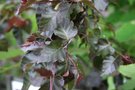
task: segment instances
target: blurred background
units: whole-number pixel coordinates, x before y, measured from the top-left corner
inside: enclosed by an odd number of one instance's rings
[[[18,89],[13,89],[13,87],[17,86],[17,84],[13,85],[13,81],[17,81],[22,82],[23,73],[20,67],[20,63],[22,55],[24,54],[20,49],[20,45],[24,43],[29,34],[32,33],[37,32],[37,26],[34,9],[30,8],[29,8],[25,11],[19,16],[15,16],[15,13],[20,4],[20,0],[0,0],[0,90],[20,90]],[[135,0],[111,0],[114,1],[110,3],[107,9],[103,14],[99,23],[103,30],[102,35],[104,37],[108,38],[111,42],[112,45],[117,51],[125,54],[131,56],[131,58],[135,58]],[[77,55],[83,58],[82,61],[84,65],[83,66],[85,69],[85,74],[88,75],[90,71],[90,68],[86,68],[87,66],[91,67],[91,62],[88,62],[88,48],[83,45],[79,48],[80,40],[78,40],[73,42],[72,47],[73,48],[69,49],[72,54],[73,55]],[[108,90],[115,90],[115,87],[111,76],[108,79]],[[84,69],[82,68],[80,67],[80,69]],[[132,83],[134,83],[135,79]],[[128,87],[130,87],[131,83]],[[30,89],[33,90],[35,89]]]

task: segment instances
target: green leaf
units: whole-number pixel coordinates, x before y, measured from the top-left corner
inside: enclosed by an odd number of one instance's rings
[[[18,56],[23,54],[23,52],[19,49],[10,48],[10,50],[9,48],[7,52],[0,52],[0,59],[4,59],[2,60],[7,59]]]
[[[77,33],[77,30],[78,29],[74,28],[74,26],[73,22],[70,22],[69,19],[63,19],[62,22],[61,21],[58,29],[54,31],[54,34],[60,37],[60,38],[68,40],[74,37]]]
[[[123,25],[124,22],[124,24],[129,22],[133,20],[134,20],[135,16],[134,13],[135,15],[135,10],[131,10],[129,14],[127,10],[127,13],[123,12],[119,10],[113,10],[116,12],[114,12],[110,15],[109,16],[106,20],[107,20],[107,22],[113,23],[115,26],[115,24],[119,24]]]
[[[113,78],[111,75],[110,78],[109,76],[107,80],[108,82],[108,90],[116,90]]]
[[[0,39],[0,51],[7,51],[8,49],[8,45],[9,47],[7,40],[5,39]]]
[[[23,13],[23,17],[31,21],[30,24],[32,24],[30,27],[30,25],[24,28],[26,28],[25,32],[27,30],[29,32],[30,31],[33,33],[36,33],[38,29],[36,20],[36,16],[35,16],[34,12],[30,11],[27,13]],[[26,29],[31,29],[29,30]],[[28,14],[29,14],[29,15],[28,16]],[[31,28],[31,26],[32,26],[32,27]]]
[[[125,76],[132,78],[134,78],[135,79],[134,75],[135,77],[135,71],[134,73],[135,68],[135,64],[131,64],[129,65],[121,65],[119,68],[119,72]]]
[[[135,0],[128,0],[129,4],[132,5],[134,4]]]
[[[130,45],[128,45],[129,48],[128,48],[128,53],[129,53],[129,55],[131,55],[131,56],[135,56],[135,45],[131,43]],[[134,41],[133,41],[134,44]],[[131,44],[132,44],[132,45]]]
[[[6,38],[9,44],[9,45],[13,46],[17,46],[17,42],[14,36],[12,31],[9,32],[5,34],[5,38]]]
[[[13,65],[9,64],[10,65],[0,67],[0,74],[10,71],[11,71],[16,68],[19,68],[20,64],[21,63],[18,63]]]
[[[124,42],[130,40],[135,37],[135,33],[134,35],[135,31],[135,24],[132,22],[127,22],[129,23],[124,23],[121,27],[117,29],[116,34],[116,39],[121,42]]]
[[[135,79],[130,79],[132,80],[129,80],[121,86],[120,85],[120,90],[134,90],[135,88]]]

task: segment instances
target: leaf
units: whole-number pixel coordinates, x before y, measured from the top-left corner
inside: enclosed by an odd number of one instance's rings
[[[119,72],[123,75],[131,78],[135,78],[134,75],[135,77],[135,71],[134,73],[135,68],[135,64],[132,64],[128,65],[121,65],[118,70],[119,70]]]
[[[135,15],[134,17],[135,11],[135,10],[133,10],[131,9],[129,14],[128,12],[130,11],[122,12],[122,11],[118,9],[119,10],[115,10],[115,12],[114,12],[110,15],[109,16],[106,20],[108,21],[106,22],[109,22],[115,25],[118,24],[122,25],[123,27],[123,23],[125,26],[125,24],[130,22],[131,20],[131,22],[134,21]],[[118,28],[120,28],[119,26]],[[116,31],[117,31],[117,30],[116,29]]]
[[[82,80],[80,82],[77,86],[77,90],[79,89],[80,90],[92,90],[92,88],[96,88],[100,87],[101,83],[102,83],[102,79],[99,72],[95,70],[92,70],[92,72],[90,72],[90,74]],[[102,90],[102,89],[101,88],[101,90]]]
[[[36,72],[35,71],[32,71],[28,72],[29,77],[29,81],[30,81],[32,85],[36,86],[40,86],[44,84],[45,82],[46,77],[45,79],[45,77],[41,76]]]
[[[62,2],[62,4],[61,2],[57,10],[54,10],[51,5],[47,4],[46,5],[42,4],[38,4],[37,9],[37,22],[39,30],[42,32],[42,35],[46,36],[50,38],[51,38],[53,33],[54,33],[54,31],[57,27],[58,23],[62,21],[60,20],[64,20],[62,19],[68,16],[69,6],[71,6],[67,3]]]
[[[91,0],[82,0],[82,2],[94,10],[99,13],[99,12],[96,8],[94,4]]]
[[[23,58],[21,62],[21,66],[20,64],[22,70],[25,72],[26,71],[30,70],[31,69],[33,64],[32,65],[31,61],[24,57]]]
[[[132,5],[135,3],[135,0],[128,0],[129,4]]]
[[[52,86],[53,90],[65,90],[63,89],[64,83],[64,81],[62,77],[57,76],[57,77],[54,78],[54,82],[52,83],[53,87]],[[49,90],[49,82],[45,83],[44,86],[43,84],[39,90]]]
[[[61,77],[57,77],[54,79],[53,88],[55,90],[63,90],[64,83],[64,79]]]
[[[116,71],[115,65],[114,64],[115,58],[112,56],[108,56],[108,58],[107,56],[103,62],[102,71],[102,75],[101,73],[102,76],[111,74],[115,71]]]
[[[120,86],[120,90],[134,90],[135,88],[135,84],[134,86],[135,80],[135,79],[130,79],[132,80],[128,80],[127,82]]]
[[[116,90],[115,83],[114,82],[114,78],[111,76],[109,76],[107,80],[108,84],[108,90]]]
[[[13,64],[12,66],[11,63],[8,63],[8,64],[7,63],[5,64],[4,62],[4,65],[1,66],[2,63],[0,62],[0,74],[7,73],[7,72],[9,73],[9,72],[12,73],[13,71],[12,70],[16,68],[19,68],[20,65],[20,63]],[[15,71],[17,71],[16,69]],[[7,64],[7,65],[6,65]]]
[[[0,58],[1,60],[6,59],[12,58],[23,54],[23,52],[19,49],[15,48],[17,49],[11,48],[10,49],[9,47],[8,52],[2,52],[1,50],[0,54]]]
[[[67,72],[68,67],[66,62],[57,62],[54,64],[56,67],[55,74],[58,75],[63,75],[64,77],[65,72]]]
[[[94,4],[96,9],[100,12],[102,13],[102,12],[106,10],[104,9],[106,9],[108,5],[108,1],[106,0],[94,0]]]
[[[23,83],[22,90],[28,90],[30,86],[30,83],[28,74],[25,74],[23,78]]]
[[[31,84],[35,86],[40,86],[44,84],[46,82],[47,78],[43,76],[41,76],[38,72],[34,71],[34,68],[39,68],[40,67],[39,63],[38,65],[34,65],[34,67],[27,72],[25,74],[23,79],[24,81],[23,80],[23,85],[22,90],[29,90],[29,87]]]
[[[130,43],[128,51],[129,55],[134,56],[135,56],[135,51],[134,53],[135,49],[135,45],[133,44],[132,46]],[[133,43],[134,43],[134,42],[133,41]],[[130,45],[131,45],[131,46],[130,47]]]
[[[99,45],[98,48],[98,53],[104,56],[109,55],[107,54],[112,55],[115,53],[115,49],[108,44],[106,45]]]
[[[49,82],[48,82],[44,84],[40,87],[40,89],[38,90],[49,90]]]
[[[8,42],[10,46],[15,46],[13,47],[17,46],[17,42],[14,36],[12,31],[11,31],[7,33],[6,32],[5,37]]]
[[[27,42],[21,46],[21,50],[24,52],[30,51],[33,50],[40,48],[43,48],[45,46],[44,42],[38,42],[35,41],[31,42]]]
[[[126,22],[128,23],[125,23],[120,27],[116,30],[116,39],[120,42],[125,42],[129,40],[131,40],[135,37],[134,32],[135,34],[135,29],[134,31],[135,27],[134,26],[135,24],[131,22]]]
[[[63,21],[59,23],[59,25],[58,29],[54,31],[54,34],[60,37],[60,38],[68,40],[73,38],[73,36],[74,38],[77,33],[77,29],[73,27],[75,26],[74,25],[73,22],[70,22],[69,19],[63,19]]]
[[[25,58],[31,61],[31,63],[36,63],[45,62],[49,62],[64,61],[65,59],[65,51],[62,49],[54,49],[47,47],[43,47],[45,48],[40,48],[32,51],[26,54],[24,57]]]
[[[42,48],[46,45],[50,44],[51,42],[52,41],[47,41],[45,40],[47,39],[39,34],[33,33],[35,34],[33,34],[28,37],[26,42],[21,46],[21,50],[23,50],[25,52],[38,49],[38,48]]]
[[[48,28],[47,30],[45,29],[45,30],[43,29],[48,27],[56,28],[56,11],[54,11],[51,5],[47,3],[48,4],[36,4],[36,16],[38,28],[38,30],[42,32],[43,31],[47,31],[46,34],[48,31]],[[49,23],[53,25],[51,27],[49,24]],[[47,36],[49,35],[44,34]],[[53,29],[52,29],[50,30],[55,30]]]
[[[7,40],[3,38],[4,39],[0,39],[0,51],[7,51],[9,46]],[[0,37],[1,37],[1,36],[0,35]]]
[[[102,38],[101,37],[98,41],[99,45],[97,46],[98,48],[97,49],[97,53],[100,55],[104,56],[109,55],[113,55],[115,52],[115,50],[106,39]]]

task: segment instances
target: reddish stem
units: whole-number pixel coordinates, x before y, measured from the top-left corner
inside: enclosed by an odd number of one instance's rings
[[[122,56],[122,60],[126,63],[130,64],[133,63],[129,56],[127,55],[120,55]]]
[[[50,90],[54,90],[53,89],[54,77],[52,77],[54,76],[50,77]]]

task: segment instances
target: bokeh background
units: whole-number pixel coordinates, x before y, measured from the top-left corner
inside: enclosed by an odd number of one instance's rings
[[[20,0],[0,0],[0,90],[11,90],[10,83],[11,79],[17,78],[21,79],[23,77],[23,73],[20,67],[21,56],[22,57],[24,53],[20,50],[20,45],[24,43],[29,34],[32,33],[37,32],[37,26],[34,9],[30,8],[29,8],[25,11],[19,16],[15,16],[16,11],[19,6],[20,2]],[[112,1],[107,8],[106,12],[102,12],[103,15],[99,23],[103,30],[102,35],[104,37],[108,38],[111,42],[112,46],[119,52],[123,53],[129,56],[134,60],[135,58],[135,0],[112,0]],[[79,68],[84,70],[86,75],[88,75],[90,70],[91,64],[88,59],[88,48],[83,45],[79,48],[80,42],[80,40],[78,40],[73,42],[72,47],[73,48],[69,49],[72,54],[73,55],[77,55],[83,58],[81,63],[84,63],[83,68],[81,67]],[[128,84],[124,85],[120,85],[125,89],[122,90],[129,90],[128,88],[129,87],[134,87],[131,89],[135,90],[135,80],[131,80]],[[111,76],[107,80],[108,86],[108,90],[115,90],[114,82]],[[127,68],[123,70],[130,71],[132,71],[128,74],[132,73],[132,75],[135,75],[134,70],[135,66],[131,68],[133,69]]]

